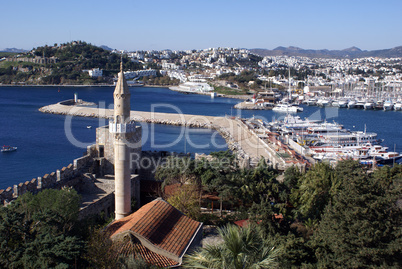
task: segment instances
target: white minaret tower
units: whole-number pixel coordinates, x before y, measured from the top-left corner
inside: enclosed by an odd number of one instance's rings
[[[131,213],[131,182],[130,159],[129,148],[127,144],[127,134],[135,130],[135,123],[130,120],[130,100],[131,96],[123,71],[122,62],[121,65],[121,69],[118,75],[118,81],[117,81],[114,93],[114,117],[109,123],[109,129],[112,134],[114,134],[114,159],[115,181],[115,220],[125,217]]]

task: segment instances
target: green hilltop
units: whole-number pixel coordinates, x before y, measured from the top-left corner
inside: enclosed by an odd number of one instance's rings
[[[45,85],[56,84],[110,84],[114,75],[119,71],[120,67],[121,56],[115,53],[82,41],[75,41],[67,43],[51,46],[43,46],[35,48],[29,52],[17,54],[6,54],[0,63],[0,83],[7,84],[41,84]],[[125,70],[137,70],[142,69],[142,65],[129,60],[126,55],[123,55],[123,65]],[[103,77],[91,78],[87,72],[82,72],[93,68],[98,68],[103,70]],[[44,63],[36,63],[35,59],[43,59]]]

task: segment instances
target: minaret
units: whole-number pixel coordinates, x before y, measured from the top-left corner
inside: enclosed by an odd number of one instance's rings
[[[114,160],[115,182],[115,220],[125,217],[131,213],[131,182],[130,159],[129,148],[127,144],[127,134],[131,132],[135,129],[135,123],[130,121],[130,101],[131,95],[126,80],[124,76],[122,63],[122,61],[114,93],[114,115],[113,119],[109,124],[109,129],[112,134],[114,134]]]

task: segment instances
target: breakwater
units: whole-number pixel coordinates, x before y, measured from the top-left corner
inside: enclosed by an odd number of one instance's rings
[[[148,123],[172,125],[179,126],[199,128],[206,128],[216,130],[226,141],[228,148],[235,152],[241,162],[249,162],[253,160],[258,160],[261,156],[270,161],[270,155],[264,150],[258,149],[261,145],[258,140],[259,138],[251,135],[249,130],[235,117],[224,117],[184,114],[178,113],[167,113],[136,111],[131,111],[130,118],[135,121]],[[70,103],[65,101],[59,103],[42,107],[38,110],[44,113],[59,114],[73,116],[101,118],[109,118],[113,117],[113,109],[91,107],[68,105]]]

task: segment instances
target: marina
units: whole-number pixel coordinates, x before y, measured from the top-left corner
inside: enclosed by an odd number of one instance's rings
[[[271,131],[278,132],[282,136],[297,143],[296,147],[300,146],[300,150],[305,156],[309,156],[318,161],[328,161],[334,163],[341,160],[352,159],[361,161],[361,163],[380,164],[387,164],[395,162],[402,158],[401,154],[395,151],[389,152],[387,147],[380,145],[382,141],[378,138],[376,133],[363,131],[351,131],[344,128],[341,124],[335,123],[330,123],[319,121],[312,122],[307,119],[303,120],[299,117],[288,114],[283,120],[260,124],[259,128],[263,128],[266,132]]]
[[[330,89],[335,89],[327,93],[319,92],[310,92],[308,85],[304,88],[305,97],[302,103],[307,105],[326,106],[332,106],[342,108],[358,109],[369,110],[400,111],[402,106],[402,83],[398,81],[378,82],[368,78],[366,82],[355,83],[346,85],[332,85]]]

